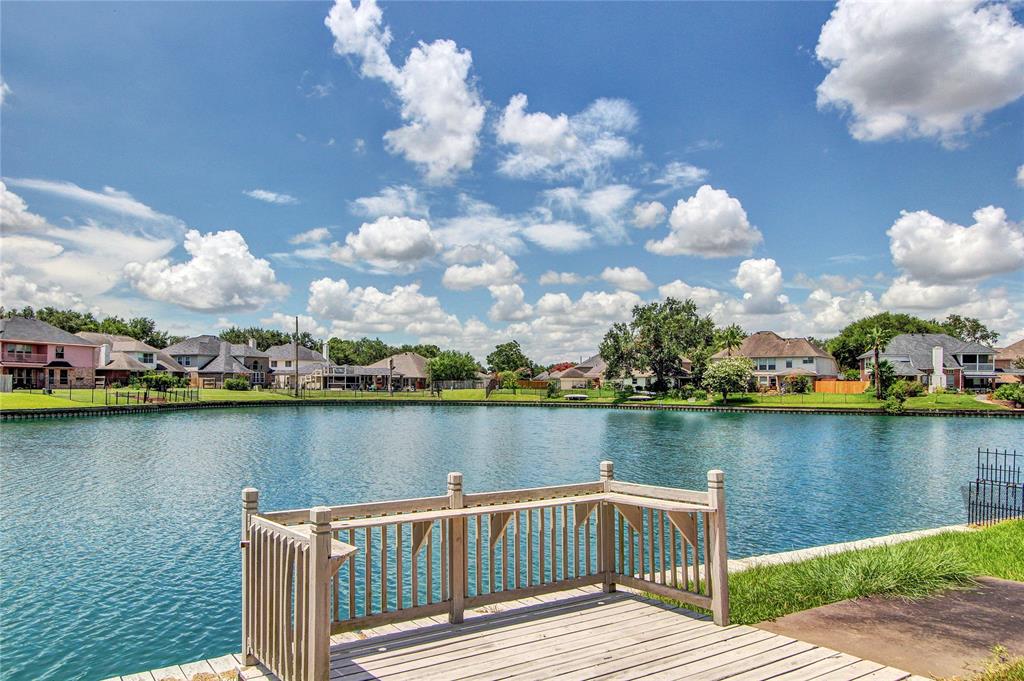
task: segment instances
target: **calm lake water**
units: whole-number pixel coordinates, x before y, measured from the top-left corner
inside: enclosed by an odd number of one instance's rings
[[[267,510],[445,493],[446,472],[462,470],[467,492],[596,480],[599,460],[612,459],[621,480],[703,489],[710,467],[726,471],[730,554],[739,557],[960,522],[966,517],[959,487],[973,475],[977,446],[1024,448],[1024,422],[1019,420],[662,412],[437,406],[352,406],[197,411],[133,417],[4,423],[0,499],[4,517],[0,546],[2,678],[7,679],[98,679],[236,651],[239,645],[239,550],[240,488],[251,485],[261,489],[261,506]]]

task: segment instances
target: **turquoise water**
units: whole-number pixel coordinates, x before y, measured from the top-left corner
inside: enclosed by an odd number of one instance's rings
[[[726,471],[730,554],[744,556],[959,522],[966,517],[959,487],[972,476],[977,446],[1024,447],[1024,422],[1018,420],[663,412],[518,408],[365,406],[194,411],[118,418],[17,422],[3,424],[0,502],[4,517],[0,546],[2,679],[98,679],[238,650],[240,489],[250,484],[261,489],[261,505],[266,510],[444,493],[446,472],[462,470],[467,492],[597,479],[599,460],[614,460],[618,479],[703,489],[709,467]]]

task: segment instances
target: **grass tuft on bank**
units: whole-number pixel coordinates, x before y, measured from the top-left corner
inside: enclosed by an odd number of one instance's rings
[[[797,563],[757,567],[730,575],[730,617],[735,624],[750,624],[778,618],[788,614],[848,599],[869,596],[916,599],[954,588],[971,588],[975,577],[983,575],[1024,582],[1024,521],[1009,521],[980,530],[968,532],[948,532],[903,543],[825,556]]]

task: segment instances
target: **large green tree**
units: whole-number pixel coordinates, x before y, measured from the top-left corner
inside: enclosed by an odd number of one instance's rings
[[[366,366],[396,353],[396,349],[378,338],[371,339],[364,337],[358,340],[331,338],[328,343],[330,360],[339,365],[343,364]]]
[[[294,334],[274,329],[269,329],[258,327],[241,328],[233,325],[219,334],[220,339],[235,344],[245,344],[251,339],[255,340],[257,349],[264,351],[273,346],[291,344]],[[298,341],[300,345],[319,352],[321,342],[307,331],[299,332]]]
[[[701,316],[693,300],[680,301],[671,297],[661,302],[654,302],[633,307],[631,323],[615,323],[606,334],[598,350],[607,364],[605,375],[612,379],[626,377],[633,372],[649,370],[655,377],[654,388],[662,391],[667,385],[667,379],[685,374],[684,357],[691,360],[693,376],[699,381],[703,375],[715,340],[715,326],[709,315]]]
[[[747,335],[739,325],[732,324],[727,327],[717,330],[715,335],[716,339],[716,348],[720,350],[725,350],[730,357],[743,343]]]
[[[478,369],[476,361],[469,353],[463,353],[453,350],[440,351],[436,356],[428,359],[427,370],[431,381],[455,381],[470,380],[474,378]]]
[[[848,325],[834,338],[828,342],[827,350],[835,357],[842,369],[858,368],[857,357],[871,349],[870,334],[876,326],[891,338],[896,335],[906,333],[947,333],[939,323],[918,318],[907,314],[884,312],[873,316],[860,319]]]
[[[497,345],[494,350],[486,358],[487,365],[492,372],[517,371],[524,369],[531,372],[535,364],[524,354],[518,341],[513,340]]]
[[[999,334],[991,330],[976,318],[966,317],[956,314],[949,314],[941,324],[946,333],[964,341],[975,342],[990,346],[994,345],[998,340]]]

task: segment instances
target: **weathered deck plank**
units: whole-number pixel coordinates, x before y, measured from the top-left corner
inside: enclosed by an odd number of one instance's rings
[[[423,618],[397,626],[389,625],[332,636],[330,681],[484,680],[513,679],[686,679],[690,681],[757,681],[768,678],[784,681],[915,681],[908,673],[802,641],[746,626],[717,627],[705,617],[627,592],[604,594],[596,587],[502,604],[499,612],[467,611],[464,624],[448,625],[443,616]],[[192,681],[197,674],[229,675],[239,668],[238,678],[245,681],[278,681],[263,666],[241,667],[239,656],[233,655],[122,677],[122,681]]]

